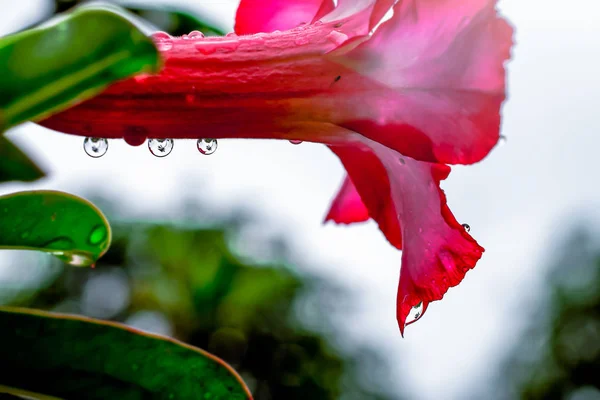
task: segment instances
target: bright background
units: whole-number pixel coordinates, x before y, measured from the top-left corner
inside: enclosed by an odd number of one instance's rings
[[[484,257],[458,288],[450,289],[442,301],[433,303],[422,320],[406,329],[406,338],[401,339],[395,317],[395,300],[400,258],[372,222],[348,227],[320,224],[344,174],[338,159],[322,145],[267,141],[220,140],[217,152],[209,157],[199,154],[193,141],[177,141],[172,154],[164,159],[153,158],[146,146],[130,147],[119,141],[111,142],[107,155],[95,160],[83,153],[81,138],[63,135],[32,124],[23,124],[7,134],[52,174],[33,187],[64,190],[83,195],[90,191],[110,193],[124,201],[121,206],[140,216],[149,217],[171,213],[181,194],[202,197],[224,213],[233,208],[249,209],[261,216],[251,234],[270,236],[284,234],[292,240],[293,252],[309,266],[318,266],[317,272],[340,284],[356,290],[357,311],[339,327],[352,342],[373,344],[385,355],[401,389],[416,399],[464,399],[485,388],[496,373],[496,365],[523,331],[523,327],[534,303],[544,290],[544,268],[553,257],[554,245],[575,220],[599,221],[600,194],[596,161],[600,140],[600,120],[596,116],[600,100],[600,4],[586,0],[501,0],[500,9],[516,28],[516,45],[508,70],[509,99],[504,105],[502,134],[508,139],[478,165],[453,168],[454,172],[442,185],[448,196],[448,203],[458,220],[470,224],[471,233],[486,250]],[[50,13],[49,0],[0,0],[0,35],[7,34]],[[181,0],[172,2],[211,13],[232,25],[236,1]],[[32,185],[2,185],[2,194],[31,187]],[[4,254],[0,258],[0,278],[12,265]]]

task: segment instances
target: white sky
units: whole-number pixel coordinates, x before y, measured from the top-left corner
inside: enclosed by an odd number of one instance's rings
[[[220,141],[218,151],[209,157],[198,154],[194,142],[178,141],[172,154],[163,160],[153,157],[144,146],[135,148],[113,141],[106,156],[94,160],[83,154],[81,138],[62,135],[31,124],[14,129],[8,135],[25,148],[53,174],[36,187],[62,189],[81,194],[92,188],[127,196],[141,215],[174,204],[172,194],[188,188],[210,198],[224,210],[244,204],[265,216],[265,229],[282,230],[292,237],[295,251],[310,265],[319,265],[318,271],[360,291],[359,310],[345,328],[356,340],[370,341],[386,353],[401,386],[416,399],[460,399],[487,382],[497,362],[520,332],[527,305],[539,292],[543,270],[561,230],[568,228],[570,219],[583,215],[597,222],[600,217],[597,156],[599,145],[600,120],[596,116],[600,101],[600,4],[587,0],[501,0],[501,8],[517,29],[514,59],[509,66],[509,99],[504,108],[503,133],[509,140],[493,151],[481,164],[457,168],[443,185],[456,218],[471,225],[471,233],[486,249],[484,257],[458,288],[451,289],[442,301],[432,304],[423,319],[407,328],[405,340],[400,337],[395,318],[395,300],[400,254],[391,248],[373,223],[344,227],[320,224],[344,172],[336,157],[321,145],[265,141]],[[10,31],[45,9],[43,0],[0,0],[0,35]],[[236,6],[226,1],[178,1],[182,4],[199,4],[219,15],[232,16]],[[10,192],[25,186],[3,185],[0,190]]]

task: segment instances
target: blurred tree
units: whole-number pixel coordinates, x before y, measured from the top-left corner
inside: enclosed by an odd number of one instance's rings
[[[497,383],[498,391],[494,391],[493,397],[501,399],[521,398],[531,400],[546,399],[600,400],[600,241],[590,231],[583,228],[576,228],[560,247],[547,279],[546,286],[548,295],[539,301],[538,306],[530,304],[525,308],[533,311],[528,328],[503,366]]]
[[[244,378],[258,400],[273,399],[346,399],[397,399],[401,397],[394,391],[397,386],[386,380],[387,367],[380,356],[368,348],[344,349],[334,345],[339,341],[328,322],[335,313],[335,304],[349,304],[349,294],[316,277],[300,275],[288,267],[291,261],[285,260],[279,265],[266,265],[235,254],[230,249],[229,240],[242,230],[246,219],[229,218],[211,228],[201,227],[190,223],[183,225],[112,220],[114,238],[111,248],[93,270],[65,267],[52,284],[36,293],[30,291],[13,302],[34,308],[81,314],[128,323],[139,328],[170,335],[193,345],[205,349],[229,362]],[[280,237],[271,244],[270,254],[286,255],[285,244]],[[104,200],[94,200],[110,216],[111,206]],[[244,239],[244,247],[265,246]],[[204,208],[195,215],[207,214]]]

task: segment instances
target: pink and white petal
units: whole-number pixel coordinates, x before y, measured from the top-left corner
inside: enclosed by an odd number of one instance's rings
[[[324,221],[324,222],[331,221],[340,224],[347,224],[366,221],[370,218],[368,210],[364,204],[352,181],[349,176],[346,176],[338,193],[332,202],[330,209]]]
[[[368,34],[381,20],[394,4],[396,0],[339,0],[337,6],[334,10],[318,19],[323,23],[335,22],[339,27],[339,31],[351,38],[357,36],[363,36]]]
[[[457,222],[446,204],[446,198],[439,185],[440,181],[446,178],[450,171],[449,166],[418,161],[400,154],[377,143],[369,142],[367,147],[360,149],[360,153],[355,150],[334,149],[343,162],[357,189],[368,206],[367,198],[373,191],[372,184],[374,180],[372,176],[367,179],[360,171],[366,163],[373,163],[375,156],[379,166],[370,170],[384,171],[385,177],[376,177],[375,182],[389,181],[389,195],[396,214],[397,224],[401,229],[403,243],[402,262],[397,301],[397,318],[402,335],[407,318],[412,308],[423,302],[422,315],[430,302],[440,300],[449,288],[459,284],[468,270],[473,268],[482,255],[484,249],[469,235],[461,224]]]
[[[406,150],[390,144],[393,140],[391,133],[379,134],[375,131],[390,126],[393,132],[406,125],[429,142],[431,157],[426,160],[448,163],[469,163],[480,161],[498,141],[500,125],[500,107],[505,98],[505,77],[504,62],[510,58],[513,31],[506,21],[498,16],[495,8],[496,0],[467,0],[458,2],[449,0],[407,0],[396,3],[393,17],[380,25],[371,38],[345,54],[334,56],[336,61],[379,83],[396,94],[378,92],[375,100],[380,111],[371,127],[373,132],[367,133],[370,138],[402,151]],[[355,124],[344,125],[363,133]]]
[[[334,9],[334,4],[332,0],[242,0],[237,9],[235,25],[235,32],[238,34],[270,33],[276,30],[286,30],[294,28],[302,24],[307,24],[312,22],[318,12],[328,12]]]

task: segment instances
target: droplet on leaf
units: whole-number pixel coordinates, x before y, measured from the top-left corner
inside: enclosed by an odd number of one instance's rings
[[[107,153],[108,147],[108,143],[107,139],[103,138],[93,138],[87,137],[84,141],[84,150],[90,157],[97,158],[101,157]]]
[[[197,147],[200,152],[201,153],[205,155],[209,155],[213,154],[216,150],[218,145],[218,143],[216,139],[203,138],[204,139],[199,139],[197,142]]]
[[[173,139],[150,139],[148,142],[148,146],[150,151],[154,156],[159,157],[164,157],[170,154],[174,146],[174,142]]]
[[[470,232],[470,225],[465,223],[466,224],[462,224],[463,228],[468,232]]]
[[[106,227],[103,225],[97,225],[97,226],[93,228],[90,234],[89,239],[89,243],[93,245],[95,245],[99,244],[106,239],[107,233],[108,233]]]

